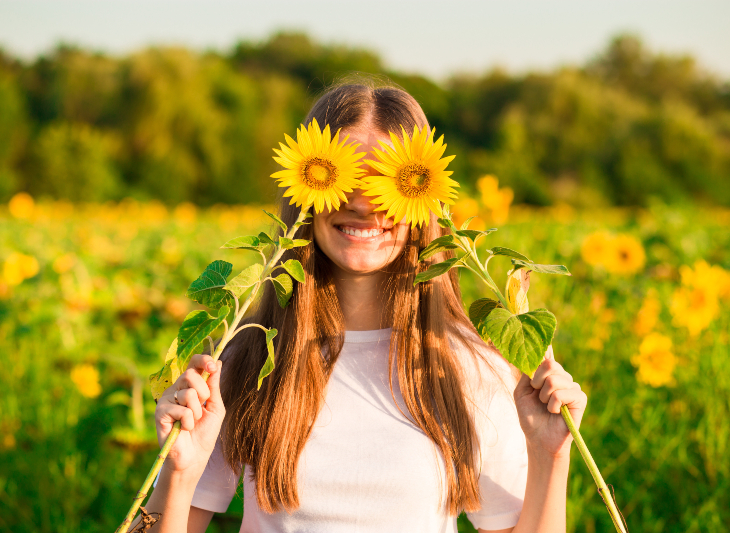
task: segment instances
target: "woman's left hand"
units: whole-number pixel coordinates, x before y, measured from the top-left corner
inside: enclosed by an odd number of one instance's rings
[[[513,392],[521,426],[526,438],[528,447],[547,457],[558,458],[569,456],[572,437],[560,412],[561,405],[567,405],[577,428],[579,426],[587,404],[587,396],[581,389],[579,384],[573,381],[572,376],[564,370],[562,366],[553,359],[545,359],[537,369],[532,379],[524,373]]]

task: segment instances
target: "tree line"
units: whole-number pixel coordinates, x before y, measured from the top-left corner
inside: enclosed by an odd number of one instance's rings
[[[730,83],[705,72],[692,57],[652,53],[636,36],[618,36],[585,65],[515,75],[496,69],[480,74],[461,74],[439,84],[425,77],[387,70],[377,54],[364,49],[320,44],[301,33],[277,33],[264,42],[241,42],[226,52],[154,47],[121,58],[65,45],[30,61],[22,61],[0,50],[0,202],[17,192],[81,202],[115,200],[127,197],[158,199],[170,204],[189,200],[198,204],[272,202],[277,190],[269,174],[276,170],[271,151],[288,131],[292,134],[319,93],[331,83],[357,72],[394,81],[417,98],[438,134],[445,133],[457,178],[468,192],[481,175],[490,173],[515,190],[515,201],[543,205],[561,201],[590,208],[605,205],[644,205],[654,197],[667,201],[730,205]]]

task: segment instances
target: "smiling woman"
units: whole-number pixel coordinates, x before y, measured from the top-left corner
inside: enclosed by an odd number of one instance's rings
[[[288,191],[281,201],[281,220],[290,228],[300,216],[299,206],[315,206],[312,224],[299,225],[296,236],[313,243],[286,251],[281,260],[298,259],[306,273],[306,283],[296,283],[289,306],[280,308],[272,285],[267,285],[256,311],[242,321],[278,330],[275,368],[260,388],[259,373],[267,353],[265,339],[251,328],[241,330],[223,351],[223,375],[208,355],[194,355],[187,372],[172,386],[178,392],[157,405],[158,434],[164,439],[175,421],[187,415],[183,428],[190,435],[172,448],[147,508],[164,514],[154,531],[204,531],[213,513],[226,511],[245,468],[243,531],[387,532],[392,531],[457,532],[457,515],[463,511],[483,531],[557,532],[565,530],[565,489],[571,437],[559,414],[561,404],[568,404],[578,425],[585,405],[585,396],[559,364],[549,361],[540,366],[531,380],[524,375],[517,384],[515,369],[480,339],[463,310],[456,271],[414,285],[415,277],[428,266],[418,261],[419,252],[435,239],[451,232],[435,222],[442,204],[453,196],[442,139],[435,141],[419,104],[400,88],[350,84],[332,88],[317,101],[296,137],[277,150],[277,160],[286,168],[274,175]],[[373,152],[378,159],[360,170],[358,149]],[[450,249],[433,254],[433,262],[454,257]],[[212,372],[207,384],[198,375]]]

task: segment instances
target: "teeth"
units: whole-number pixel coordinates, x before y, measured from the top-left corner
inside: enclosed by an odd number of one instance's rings
[[[344,233],[352,236],[368,238],[376,236],[382,234],[384,230],[380,228],[376,228],[368,230],[361,230],[352,228],[344,227],[338,227],[339,230]]]

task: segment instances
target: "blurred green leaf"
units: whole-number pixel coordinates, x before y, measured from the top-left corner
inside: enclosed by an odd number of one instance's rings
[[[566,266],[560,265],[547,265],[537,264],[530,262],[523,261],[516,259],[511,261],[514,265],[524,267],[536,272],[541,273],[561,275],[565,275],[569,276],[571,275],[569,271]]]

